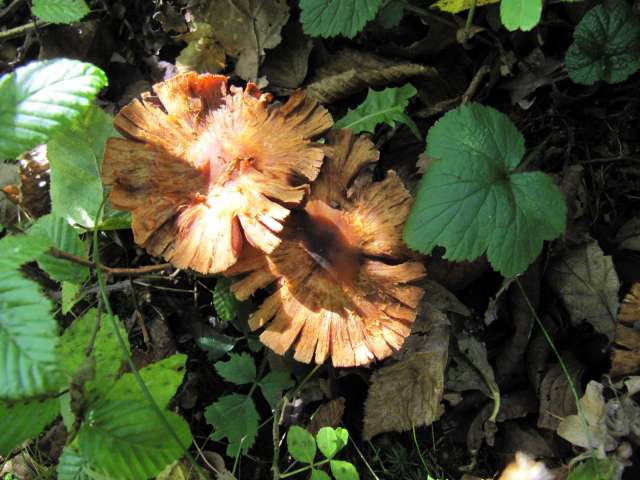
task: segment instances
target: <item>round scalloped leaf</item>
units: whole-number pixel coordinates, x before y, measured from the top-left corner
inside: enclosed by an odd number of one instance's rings
[[[621,0],[612,0],[607,3],[596,6],[586,13],[574,31],[574,41],[567,51],[565,59],[565,63],[570,77],[573,81],[580,84],[591,85],[599,81],[605,81],[609,83],[618,83],[624,81],[640,68],[640,20],[632,13],[630,5]]]
[[[60,385],[61,377],[59,373],[56,347],[58,339],[56,323],[50,313],[51,304],[41,293],[37,284],[22,277],[19,271],[0,271],[0,379],[0,398],[15,399],[54,392]]]
[[[33,0],[32,9],[32,13],[38,17],[43,21],[47,22],[68,24],[76,22],[80,20],[91,11],[84,0]]]
[[[562,193],[549,177],[541,172],[516,172],[525,151],[523,137],[507,116],[494,109],[476,104],[470,104],[450,111],[429,130],[426,154],[436,160],[421,180],[415,202],[404,228],[404,239],[410,247],[426,254],[439,245],[446,249],[445,258],[454,261],[473,260],[485,252],[493,267],[508,278],[523,272],[539,253],[545,240],[550,240],[560,235],[565,229],[566,207]]]
[[[172,412],[163,412],[170,426],[180,440],[181,446],[174,439],[145,400],[111,400],[105,399],[98,402],[90,407],[78,435],[79,446],[82,457],[90,459],[93,466],[106,474],[108,478],[117,478],[123,480],[136,480],[154,477],[168,465],[180,458],[191,444],[192,440],[188,424],[179,416]]]
[[[0,158],[14,158],[25,151],[46,142],[55,134],[79,118],[81,114],[89,108],[94,97],[108,82],[104,72],[91,64],[65,59],[40,62],[34,62],[0,78]]]
[[[330,37],[342,35],[351,39],[364,28],[367,23],[375,18],[378,11],[383,4],[383,0],[300,0],[301,15],[300,19],[305,33],[311,36]]]

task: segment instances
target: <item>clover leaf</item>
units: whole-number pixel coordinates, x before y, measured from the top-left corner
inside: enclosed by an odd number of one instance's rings
[[[541,172],[521,172],[517,170],[525,151],[523,137],[508,117],[494,109],[476,104],[470,104],[450,111],[429,130],[426,154],[436,160],[421,180],[415,202],[404,228],[404,239],[410,247],[427,254],[439,245],[446,249],[445,258],[453,261],[472,260],[485,253],[493,267],[509,278],[523,272],[539,253],[545,240],[555,239],[565,228],[566,207],[562,193],[549,177]]]

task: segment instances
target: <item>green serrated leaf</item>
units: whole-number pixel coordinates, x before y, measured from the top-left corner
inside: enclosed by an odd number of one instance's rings
[[[573,81],[580,84],[591,85],[598,81],[605,81],[609,83],[618,83],[624,81],[631,75],[640,69],[640,19],[632,13],[631,6],[623,0],[612,0],[604,4],[596,6],[586,13],[574,31],[574,41],[567,51],[565,59],[565,63],[570,77]]]
[[[32,7],[32,13],[38,17],[43,21],[47,22],[68,24],[76,22],[80,20],[91,11],[84,0],[33,0]]]
[[[104,393],[111,391],[121,366],[123,358],[117,339],[113,331],[108,314],[102,313],[100,328],[97,333],[94,344],[92,354],[95,359],[96,380],[87,382],[85,386],[86,390]],[[90,309],[81,317],[77,319],[66,329],[61,337],[59,347],[61,368],[68,377],[72,378],[76,373],[86,362],[85,353],[93,334],[96,323],[97,309]],[[126,339],[127,335],[123,327],[119,326],[121,335]]]
[[[301,427],[295,425],[290,427],[287,433],[287,446],[289,454],[297,461],[309,464],[313,463],[315,458],[317,449],[315,439],[308,431]]]
[[[147,388],[158,405],[162,408],[166,408],[181,384],[185,373],[185,368],[187,356],[183,354],[175,354],[171,356],[149,365],[139,370],[139,372]],[[116,400],[130,399],[143,401],[144,399],[141,389],[132,373],[126,373],[116,381],[115,385],[107,393],[106,398]]]
[[[229,360],[226,362],[220,361],[215,364],[215,368],[219,375],[226,381],[239,385],[250,383],[253,383],[256,379],[256,367],[253,358],[247,353],[236,354],[234,353],[229,353]]]
[[[345,461],[335,460],[331,460],[330,465],[331,471],[336,480],[359,480],[359,475],[354,465],[349,462]]]
[[[545,240],[554,239],[564,231],[566,212],[564,197],[550,177],[540,172],[520,173],[516,171],[524,153],[524,139],[513,123],[503,114],[494,109],[476,104],[470,104],[450,111],[430,129],[427,139],[427,154],[436,160],[423,177],[418,188],[417,196],[404,228],[404,240],[412,248],[428,254],[437,244],[446,248],[445,258],[453,261],[472,260],[485,253],[494,268],[507,277],[519,274],[537,257]]]
[[[330,459],[334,457],[341,449],[345,447],[348,441],[348,431],[343,428],[322,427],[317,433],[316,438],[318,447],[324,456]]]
[[[396,27],[399,25],[404,15],[404,1],[400,0],[391,0],[380,9],[377,16],[377,22],[381,24],[384,28],[388,29]]]
[[[300,0],[301,16],[300,17],[304,32],[311,36],[331,37],[342,35],[348,38],[352,38],[364,28],[367,22],[374,19],[384,0]]]
[[[58,359],[56,353],[57,337],[57,325],[50,313],[51,304],[41,293],[37,284],[24,278],[16,271],[0,271],[0,357],[2,361],[0,365],[0,398],[15,399],[54,392],[60,385],[61,377],[58,368]]]
[[[413,121],[405,112],[410,99],[418,92],[410,83],[400,87],[394,88],[390,87],[380,91],[370,89],[364,102],[353,110],[349,110],[345,116],[336,122],[335,128],[349,128],[355,133],[367,132],[374,133],[376,126],[382,123],[386,123],[392,127],[399,123],[403,123],[409,127],[416,137],[420,138],[419,130]]]
[[[226,452],[229,457],[235,457],[239,452],[246,453],[253,445],[257,435],[259,416],[252,399],[246,395],[233,394],[222,397],[216,402],[205,409],[205,417],[208,424],[214,427],[212,437],[215,441],[226,437],[229,442]]]
[[[49,238],[51,245],[65,252],[87,259],[87,250],[84,243],[80,239],[77,231],[70,226],[65,220],[52,214],[48,214],[38,219],[34,225],[30,228],[30,233]],[[49,276],[55,280],[62,282],[67,281],[77,283],[81,283],[85,281],[89,274],[89,268],[63,259],[57,258],[45,253],[37,258],[38,264]]]
[[[15,270],[25,263],[33,261],[42,255],[50,248],[51,242],[49,238],[45,236],[37,234],[31,234],[27,235],[10,235],[6,236],[0,240],[0,252],[3,252],[0,256],[0,271],[8,271]]]
[[[188,424],[179,416],[172,412],[164,412],[165,418],[180,441],[179,445],[158,419],[157,415],[144,400],[117,400],[103,399],[90,406],[78,434],[78,443],[81,456],[91,460],[92,465],[112,478],[124,480],[138,480],[155,476],[168,465],[180,458],[191,444],[192,440]]]
[[[600,459],[593,457],[591,457],[579,463],[572,468],[566,480],[613,480],[618,478],[618,465],[614,458],[606,458]]]
[[[230,289],[231,283],[230,279],[221,277],[217,279],[213,292],[213,302],[215,310],[221,320],[225,322],[230,322],[234,320],[238,314],[239,308],[239,303],[233,294]]]
[[[42,62],[34,62],[0,78],[0,158],[15,158],[20,154],[40,144],[45,143],[54,135],[77,120],[90,106],[95,95],[108,84],[106,76],[102,70],[90,64],[68,59],[59,59]]]
[[[103,199],[103,188],[100,173],[106,139],[116,135],[112,122],[112,118],[97,107],[92,107],[78,125],[66,130],[48,144],[47,154],[51,167],[51,190],[52,212],[63,218],[71,225],[78,225],[88,228],[93,228],[96,216]]]
[[[508,30],[512,31],[519,30],[528,31],[534,28],[540,21],[542,10],[542,0],[501,0],[500,9],[500,14],[502,23]]]
[[[294,383],[289,374],[281,371],[271,371],[258,382],[262,393],[272,409],[276,409],[277,405],[282,397],[282,391],[293,387]]]
[[[82,289],[82,285],[70,282],[62,282],[61,293],[61,310],[63,315],[68,314],[77,303],[82,299],[83,295]]]
[[[47,399],[42,401],[36,400],[25,401],[11,405],[4,402],[0,401],[0,456],[6,457],[11,451],[23,442],[40,434],[48,424],[50,424],[57,416],[59,412],[59,404],[57,399]]]
[[[57,468],[57,480],[89,480],[95,478],[90,473],[90,462],[85,458],[74,448],[69,446],[65,446],[59,460]]]
[[[213,332],[207,335],[196,338],[196,343],[198,347],[207,352],[207,356],[210,361],[214,362],[225,356],[228,352],[232,351],[237,341],[237,338]]]

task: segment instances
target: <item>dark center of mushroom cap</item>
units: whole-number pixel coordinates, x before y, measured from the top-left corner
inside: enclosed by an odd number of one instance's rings
[[[331,208],[323,202],[315,200],[308,203],[304,211],[298,214],[297,233],[302,247],[314,260],[322,268],[337,282],[353,284],[357,277],[362,258],[357,235],[341,211]]]

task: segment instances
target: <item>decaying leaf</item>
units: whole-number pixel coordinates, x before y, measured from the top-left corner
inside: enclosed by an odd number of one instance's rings
[[[456,313],[465,317],[471,316],[471,312],[468,307],[461,302],[453,293],[437,282],[427,277],[422,284],[425,291],[425,299],[428,299],[430,305],[441,311]]]
[[[245,80],[256,81],[259,67],[265,54],[265,49],[275,48],[281,41],[280,31],[289,18],[289,9],[285,0],[213,0],[208,2],[202,2],[192,10],[193,19],[199,26],[208,25],[203,32],[205,36],[196,37],[198,41],[203,40],[198,47],[193,46],[193,52],[198,51],[205,55],[217,51],[216,43],[220,45],[227,55],[236,58],[235,73]],[[192,58],[190,63],[199,64],[206,60],[202,58],[196,61]],[[208,39],[212,41],[207,45]]]
[[[180,36],[181,39],[187,42],[187,46],[182,50],[176,59],[175,63],[179,72],[183,72],[194,71],[200,73],[216,73],[221,71],[225,66],[226,58],[225,51],[221,44],[216,40],[215,34],[211,25],[205,22],[200,22],[192,26],[193,31]]]
[[[585,394],[580,400],[581,409],[577,415],[571,415],[564,418],[558,426],[557,431],[558,435],[573,444],[580,447],[590,449],[602,449],[609,451],[615,448],[616,444],[615,440],[611,437],[607,430],[606,419],[606,411],[602,384],[594,381],[590,381],[586,388]]]
[[[394,431],[406,431],[419,426],[429,425],[440,417],[442,413],[441,401],[444,389],[444,370],[447,362],[449,339],[449,323],[446,315],[424,302],[419,319],[415,322],[414,330],[399,354],[401,360],[397,363],[382,368],[373,374],[365,406],[363,437],[367,440],[380,433]]]
[[[12,225],[17,218],[18,214],[18,205],[20,202],[20,176],[17,164],[1,162],[0,165],[0,225],[7,226]]]
[[[249,317],[249,326],[253,331],[266,326],[259,340],[279,355],[294,347],[297,361],[322,363],[330,357],[335,367],[349,367],[367,364],[376,359],[384,359],[400,348],[410,331],[423,290],[411,283],[425,277],[425,268],[404,245],[401,238],[402,226],[411,206],[412,199],[395,172],[389,171],[385,179],[378,182],[352,182],[365,165],[376,163],[379,154],[371,141],[363,137],[355,137],[350,130],[335,130],[328,135],[325,160],[320,174],[314,183],[305,209],[290,215],[288,228],[283,231],[284,241],[268,255],[246,254],[226,275],[249,274],[232,285],[232,290],[239,299],[246,299],[258,289],[277,281],[277,290]]]
[[[618,314],[618,322],[616,326],[615,337],[615,345],[611,355],[611,367],[610,374],[613,378],[640,372],[640,332],[635,326],[640,320],[640,283],[636,283],[632,287],[630,291],[625,297],[620,307]]]
[[[262,93],[250,82],[245,89],[227,86],[227,77],[189,72],[155,85],[154,94],[148,93],[123,108],[113,122],[126,138],[110,138],[107,143],[102,173],[104,183],[112,188],[108,199],[115,208],[132,211],[132,226],[135,241],[153,255],[162,256],[179,268],[190,268],[201,273],[217,273],[233,265],[247,242],[265,252],[271,252],[279,245],[283,221],[290,213],[288,206],[299,204],[307,192],[309,182],[317,177],[324,157],[324,150],[310,141],[333,125],[330,114],[301,92],[294,93],[286,104],[273,108],[268,105],[272,96]]]
[[[304,35],[301,27],[299,23],[290,23],[282,31],[283,42],[267,54],[261,73],[266,76],[269,83],[270,88],[281,91],[285,91],[294,89],[300,86],[307,76],[309,56],[313,46],[312,40]]]
[[[618,307],[618,292],[620,284],[610,256],[605,256],[596,242],[592,242],[569,251],[551,267],[547,277],[550,285],[563,302],[570,315],[572,323],[575,327],[585,321],[589,322],[597,332],[604,334],[610,339],[614,338],[616,314]]]
[[[435,77],[439,74],[434,68],[413,63],[392,61],[366,52],[345,49],[338,52],[324,63],[322,67],[318,69],[314,77],[307,86],[307,94],[322,104],[331,103],[370,87],[385,86],[391,83],[401,82],[415,76]]]
[[[338,397],[323,404],[316,410],[307,426],[307,430],[314,435],[323,427],[327,426],[335,428],[341,424],[345,408],[345,397]]]
[[[539,413],[537,427],[554,430],[558,427],[561,418],[576,413],[576,406],[574,397],[567,377],[559,364],[555,364],[548,371],[541,382],[539,396],[540,400]],[[567,370],[574,385],[579,385],[580,379],[584,369],[574,358],[569,355],[562,355]]]
[[[624,224],[619,230],[616,236],[616,242],[619,248],[636,251],[640,251],[640,217],[634,217]]]

